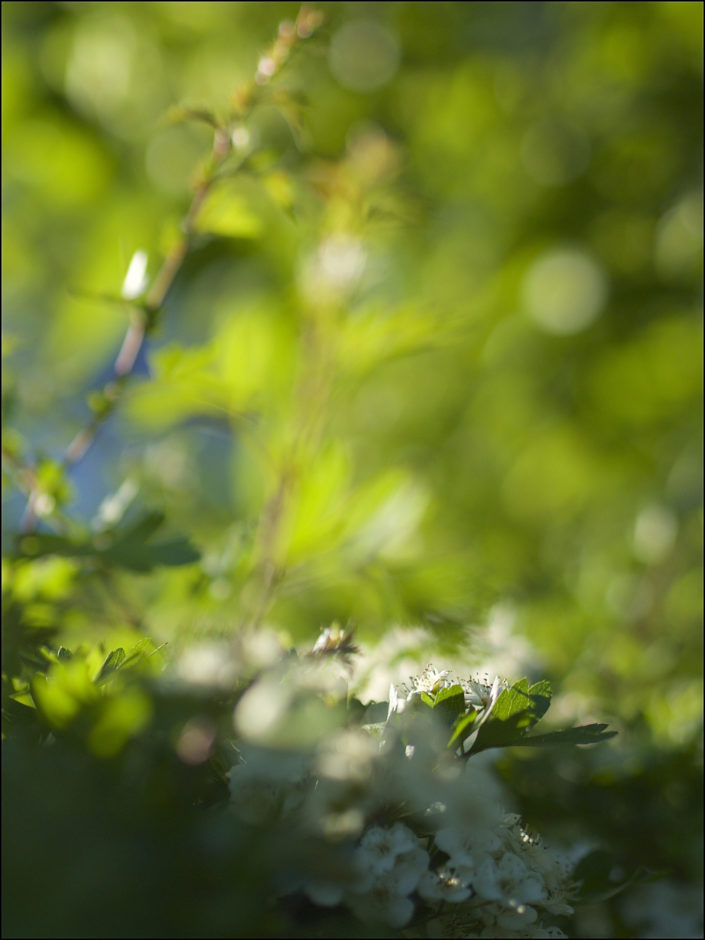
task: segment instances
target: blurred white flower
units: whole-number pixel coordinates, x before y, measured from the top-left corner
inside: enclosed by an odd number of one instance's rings
[[[176,673],[180,679],[187,683],[199,686],[227,688],[232,686],[237,677],[237,669],[233,659],[231,646],[225,641],[212,640],[193,644],[182,653],[176,663]]]
[[[379,752],[378,744],[370,734],[354,729],[347,729],[330,736],[321,746],[314,768],[317,773],[332,780],[351,781],[362,784],[369,778],[374,760]]]
[[[487,855],[498,851],[501,847],[501,842],[499,838],[490,828],[479,826],[469,830],[461,829],[457,827],[446,827],[438,831],[434,838],[436,845],[449,855],[451,866],[475,866]]]
[[[427,852],[419,846],[417,837],[402,824],[398,823],[386,831],[377,826],[367,832],[356,852],[356,865],[361,873],[360,879],[351,887],[346,896],[346,902],[364,922],[382,922],[397,928],[404,926],[413,915],[414,905],[409,896],[418,886],[421,878],[428,869],[429,857]]]
[[[392,682],[389,688],[389,693],[388,698],[389,698],[387,719],[388,721],[392,714],[403,711],[404,701],[399,698],[396,687]]]
[[[454,683],[448,678],[450,674],[449,670],[437,671],[433,665],[429,664],[421,674],[414,677],[410,677],[408,683],[402,683],[398,685],[390,684],[388,719],[394,713],[401,713],[409,702],[414,698],[424,693],[436,695],[442,688],[448,687]]]
[[[335,906],[341,902],[343,897],[343,890],[341,886],[331,882],[315,880],[317,881],[309,881],[304,884],[304,891],[315,904],[326,907],[331,907]]]
[[[333,234],[320,243],[316,251],[305,260],[300,270],[300,283],[304,296],[313,303],[336,303],[342,301],[355,288],[363,273],[367,262],[367,254],[362,243],[351,235],[343,234]]]
[[[485,857],[478,867],[473,884],[479,896],[497,901],[521,913],[522,905],[545,900],[546,893],[542,878],[536,873],[530,872],[520,858],[512,852],[506,852],[498,861],[489,856]]]
[[[418,844],[418,839],[410,829],[401,823],[395,823],[392,827],[387,829],[375,826],[367,830],[360,843],[358,851],[358,859],[363,862],[364,867],[376,873],[390,871],[394,866],[397,856],[416,848]]]
[[[429,859],[428,853],[418,845],[406,852],[400,853],[395,860],[395,864],[389,876],[399,894],[407,895],[414,891],[418,885],[421,877],[428,869]]]
[[[523,931],[529,924],[533,924],[537,919],[537,913],[535,909],[528,905],[522,904],[513,909],[503,911],[497,915],[497,924],[505,929]]]
[[[146,275],[148,257],[145,251],[137,250],[133,255],[123,282],[121,293],[122,298],[126,300],[133,300],[140,296],[146,289],[148,282]]]
[[[474,871],[470,868],[463,869],[459,872],[451,868],[445,866],[436,871],[426,871],[422,876],[418,886],[419,894],[427,900],[441,900],[453,903],[459,903],[472,896],[473,890],[470,884]]]
[[[240,763],[229,770],[229,783],[232,810],[245,821],[259,824],[286,817],[300,810],[306,796],[306,782],[310,761],[308,755],[295,751],[289,753],[280,750],[263,748],[241,742],[239,747]]]

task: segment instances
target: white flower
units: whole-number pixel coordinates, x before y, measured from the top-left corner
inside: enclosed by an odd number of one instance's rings
[[[443,867],[436,872],[426,871],[422,876],[418,885],[418,890],[422,897],[428,900],[442,900],[454,903],[462,902],[471,896],[473,892],[470,882],[474,871],[469,868],[464,869],[459,872],[451,868]]]
[[[176,674],[178,678],[191,685],[207,687],[231,688],[237,677],[237,667],[232,655],[231,649],[227,643],[214,640],[207,640],[192,645],[186,649],[176,662]]]
[[[389,689],[389,704],[387,722],[394,713],[401,714],[405,709],[407,704],[423,694],[436,695],[441,689],[449,687],[454,684],[449,670],[437,670],[430,663],[420,675],[409,678],[409,682],[396,685],[392,682]]]
[[[575,911],[569,902],[572,886],[568,879],[570,866],[559,855],[542,844],[539,837],[530,835],[523,829],[517,816],[509,814],[504,819],[505,841],[520,857],[529,870],[533,872],[544,884],[545,896],[541,903],[544,908],[554,914],[564,916],[571,915]]]
[[[394,683],[390,683],[388,699],[389,697],[387,721],[389,720],[393,713],[400,713],[403,711],[404,703],[399,697]]]
[[[122,285],[121,294],[122,298],[126,300],[133,300],[140,296],[147,287],[148,281],[146,276],[147,262],[148,258],[145,252],[140,250],[134,253],[131,260]]]
[[[300,269],[299,278],[302,291],[307,300],[317,303],[322,303],[340,301],[354,290],[363,275],[367,262],[367,252],[362,242],[353,236],[342,234],[332,234],[321,242],[316,251],[305,258]]]
[[[474,866],[486,855],[498,851],[501,847],[501,843],[497,835],[488,828],[477,826],[470,830],[448,827],[438,830],[434,838],[436,845],[449,855],[451,866],[465,865]]]
[[[272,751],[243,743],[240,748],[240,762],[229,770],[229,785],[232,809],[240,817],[250,822],[259,823],[283,818],[301,810],[306,796],[306,782],[309,760],[304,753]]]
[[[508,683],[500,678],[499,676],[495,676],[492,683],[475,678],[461,681],[465,697],[466,705],[472,705],[483,710],[491,710],[502,691],[508,687]]]
[[[443,688],[452,684],[452,681],[445,681],[449,675],[449,670],[443,670],[439,671],[430,663],[421,675],[412,680],[413,686],[413,692],[420,693],[424,692],[432,694],[436,694]]]
[[[536,910],[528,905],[523,904],[514,909],[501,912],[497,917],[497,924],[505,929],[514,930],[522,930],[537,920],[537,914]]]
[[[478,935],[483,938],[525,938],[532,937],[535,931],[541,928],[533,926],[537,919],[537,912],[532,908],[524,904],[517,910],[508,910],[500,904],[496,903],[484,904],[478,911],[478,914],[484,924],[484,928]]]
[[[453,680],[448,678],[450,674],[449,670],[437,671],[433,665],[429,664],[421,674],[410,678],[408,683],[402,683],[398,687],[393,684],[390,685],[388,717],[395,712],[400,712],[404,710],[405,704],[424,693],[435,695],[443,688],[448,687],[453,684]]]
[[[467,855],[476,863],[483,854],[500,852],[503,846],[501,829],[503,792],[497,780],[483,763],[484,752],[471,761],[459,762],[448,748],[446,753],[451,764],[449,771],[453,766],[459,769],[458,778],[449,776],[445,787],[440,791],[436,775],[435,791],[430,796],[441,798],[446,807],[445,815],[435,823],[441,826],[439,832],[449,829],[449,834],[440,836],[442,840],[449,837],[450,841],[442,849],[455,858],[453,864],[467,861]]]
[[[520,908],[526,903],[541,902],[547,897],[542,878],[538,874],[530,872],[520,858],[512,852],[506,852],[498,862],[488,856],[479,864],[473,885],[479,895],[487,899],[498,901],[520,912]]]
[[[412,916],[414,906],[408,895],[416,889],[421,878],[428,869],[429,857],[412,831],[402,823],[396,823],[388,829],[374,826],[365,833],[356,851],[354,863],[361,875],[346,894],[346,902],[362,920],[369,922],[382,922],[394,928],[404,926]]]
[[[379,752],[378,744],[372,736],[358,729],[343,729],[328,738],[321,747],[313,769],[320,775],[332,780],[349,781],[364,783],[371,774],[373,763]]]
[[[397,856],[394,867],[389,876],[399,894],[407,895],[416,889],[423,874],[428,870],[429,856],[427,852],[419,846]]]
[[[369,828],[362,838],[357,853],[356,864],[375,873],[389,872],[394,866],[398,856],[418,848],[418,839],[410,829],[401,823],[397,822],[390,828],[386,829],[376,826]]]
[[[304,886],[305,892],[314,903],[320,906],[331,907],[335,906],[341,902],[343,897],[343,889],[338,885],[330,882],[317,880],[307,882]]]

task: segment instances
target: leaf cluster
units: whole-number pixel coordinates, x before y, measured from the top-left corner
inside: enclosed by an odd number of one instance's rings
[[[491,748],[522,747],[542,748],[557,745],[589,745],[599,743],[615,736],[617,731],[606,731],[607,724],[596,723],[534,735],[529,733],[549,709],[551,698],[551,688],[548,679],[529,685],[528,679],[524,678],[501,691],[495,701],[485,706],[468,703],[462,686],[458,684],[449,685],[436,692],[426,690],[412,699],[418,708],[426,707],[451,730],[448,747],[455,749],[465,759]]]

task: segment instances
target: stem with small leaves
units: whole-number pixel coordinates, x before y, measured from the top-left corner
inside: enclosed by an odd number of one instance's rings
[[[90,421],[72,439],[61,460],[62,469],[67,470],[81,460],[94,442],[101,427],[116,409],[143,346],[157,325],[163,304],[188,254],[196,229],[196,220],[205,200],[219,178],[219,171],[231,153],[234,124],[250,114],[258,98],[258,92],[281,70],[297,40],[309,38],[322,22],[322,14],[308,5],[302,5],[295,22],[285,21],[280,25],[276,39],[259,61],[254,78],[232,95],[233,114],[222,124],[207,113],[205,117],[214,130],[211,157],[196,186],[192,200],[182,222],[180,235],[166,256],[143,302],[139,304],[129,304],[129,324],[113,366],[113,376],[98,395],[100,405],[94,408]],[[25,535],[35,531],[39,519],[38,504],[42,494],[35,474],[24,474],[29,483],[27,501],[20,525],[20,532]],[[202,114],[184,115],[204,119]]]

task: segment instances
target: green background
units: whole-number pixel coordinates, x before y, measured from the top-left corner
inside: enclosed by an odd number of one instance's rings
[[[372,648],[399,625],[425,627],[412,653],[477,661],[484,642],[516,668],[550,677],[567,719],[609,721],[621,735],[604,747],[557,760],[550,774],[531,757],[505,758],[502,768],[539,831],[577,839],[582,825],[612,840],[628,870],[643,863],[668,871],[673,891],[696,893],[701,873],[702,586],[702,4],[689,3],[327,3],[323,28],[302,46],[244,126],[253,151],[244,168],[217,188],[120,407],[66,481],[53,463],[90,415],[85,396],[107,380],[125,329],[124,306],[92,295],[118,295],[131,256],[144,249],[153,277],[189,205],[194,170],[210,151],[208,126],[167,119],[180,103],[227,113],[233,91],[251,78],[280,21],[299,10],[290,3],[3,3],[3,163],[4,413],[8,460],[3,501],[6,592],[36,626],[58,626],[64,644],[112,637],[129,626],[177,649],[195,638],[228,636],[257,609],[266,563],[277,571],[260,617],[292,643],[310,643],[333,620],[355,625],[362,646]],[[202,555],[198,563],[141,574],[113,569],[106,585],[72,557],[18,558],[14,541],[24,506],[16,466],[38,460],[55,507],[41,528],[82,532],[108,517],[104,497],[120,492],[111,519],[160,510],[174,536],[187,536]],[[648,936],[615,902],[577,925],[580,936]],[[285,475],[284,506],[269,544],[261,528]]]

